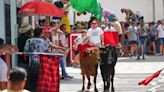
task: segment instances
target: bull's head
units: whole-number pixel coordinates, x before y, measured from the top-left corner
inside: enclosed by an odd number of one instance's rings
[[[114,62],[113,51],[115,51],[115,47],[109,46],[107,46],[103,48],[99,48],[100,51],[101,63],[105,63],[110,64],[112,63],[113,60]]]
[[[99,48],[95,47],[91,47],[93,48],[87,48],[87,53],[90,57],[92,55],[90,54],[95,54],[97,57],[98,60],[100,57]]]

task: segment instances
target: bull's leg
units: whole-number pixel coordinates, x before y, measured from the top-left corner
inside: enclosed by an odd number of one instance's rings
[[[90,80],[90,76],[87,76],[88,82],[87,89],[90,89],[91,84]]]
[[[105,92],[109,92],[110,82],[110,74],[105,74]]]
[[[97,73],[94,77],[94,88],[95,92],[99,92],[98,91],[96,84],[97,80],[96,81],[97,77]]]
[[[107,81],[104,81],[104,92],[108,92],[107,85]]]
[[[112,82],[111,87],[112,85],[111,89],[112,87],[112,92],[115,92],[114,83],[114,78],[115,72],[115,68],[113,68],[113,70],[111,78],[111,84]]]
[[[97,92],[98,92],[97,86],[96,85],[97,77],[97,73],[98,63],[96,66],[96,74],[94,76],[94,91]]]
[[[82,74],[83,84],[82,88],[82,92],[85,90],[85,76],[86,75]]]
[[[106,88],[106,83],[105,76],[106,75],[102,74],[101,73],[104,85],[104,92],[105,92]]]
[[[104,92],[105,92],[106,86],[105,82],[106,83],[104,80]]]
[[[110,84],[110,80],[107,80],[106,92],[109,92]]]

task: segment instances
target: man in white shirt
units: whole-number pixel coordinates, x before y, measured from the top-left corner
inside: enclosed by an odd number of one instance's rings
[[[90,43],[88,44],[93,45],[97,47],[100,47],[104,45],[103,33],[104,33],[102,29],[99,27],[98,28],[98,24],[96,20],[93,20],[92,23],[91,27],[88,31],[87,34],[87,38],[86,42],[90,41],[88,42]]]
[[[160,21],[158,21],[157,24],[158,24],[157,31],[158,38],[160,42],[160,55],[164,55],[164,23],[163,23]]]

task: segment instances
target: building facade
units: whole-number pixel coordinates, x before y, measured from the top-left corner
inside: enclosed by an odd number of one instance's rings
[[[125,21],[125,15],[121,13],[120,9],[123,8],[128,8],[134,11],[135,13],[135,11],[139,11],[145,18],[145,22],[156,21],[164,18],[164,0],[99,0],[101,4],[102,8],[107,9],[115,13],[119,19],[121,21]],[[85,20],[89,20],[90,16],[89,14],[86,15],[76,16],[77,21]]]

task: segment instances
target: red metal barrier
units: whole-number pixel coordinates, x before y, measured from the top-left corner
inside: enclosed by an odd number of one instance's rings
[[[69,34],[68,43],[69,47],[71,50],[70,51],[70,55],[69,53],[70,57],[70,64],[73,64],[74,62],[74,55],[75,57],[74,52],[74,41],[80,34],[81,36],[81,33],[75,32]]]

